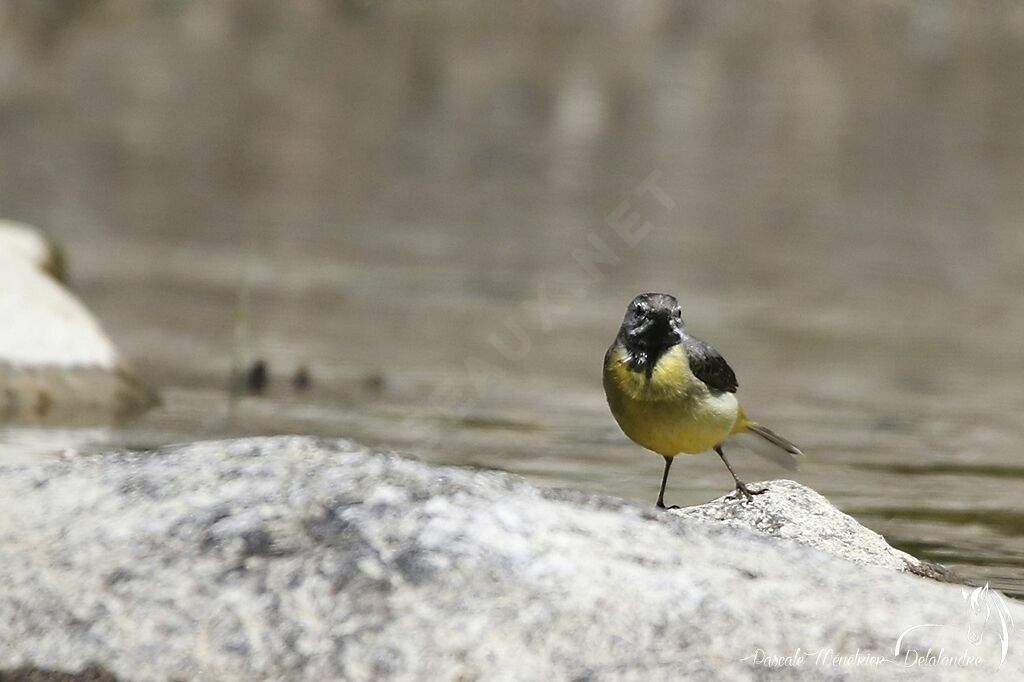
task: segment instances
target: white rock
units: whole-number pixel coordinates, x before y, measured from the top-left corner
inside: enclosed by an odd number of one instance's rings
[[[7,223],[0,226],[0,420],[29,421],[87,421],[101,416],[129,414],[153,403],[154,396],[134,374],[94,317],[74,295],[52,276],[50,270],[59,259],[46,239],[26,227]]]
[[[4,256],[11,256],[27,262],[62,280],[63,268],[63,259],[59,251],[52,242],[35,229],[25,224],[0,219],[0,259]]]
[[[0,330],[0,361],[14,366],[86,367],[114,370],[122,364],[119,353],[90,312],[63,286],[18,254],[6,255],[0,250]]]

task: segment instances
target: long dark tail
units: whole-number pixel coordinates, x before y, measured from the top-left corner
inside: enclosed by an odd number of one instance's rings
[[[736,435],[750,434],[758,438],[745,438],[743,444],[757,454],[770,460],[789,470],[797,470],[800,458],[804,456],[801,450],[793,443],[767,427],[749,420],[741,413],[733,432]]]

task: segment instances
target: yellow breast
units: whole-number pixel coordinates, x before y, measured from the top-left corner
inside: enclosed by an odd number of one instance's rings
[[[683,346],[676,345],[659,358],[648,377],[646,373],[634,371],[627,363],[624,349],[618,345],[609,350],[604,371],[605,392],[613,415],[625,434],[640,445],[665,456],[672,456],[681,453],[698,453],[712,448],[728,438],[736,421],[739,405],[733,393],[712,391],[692,373]]]

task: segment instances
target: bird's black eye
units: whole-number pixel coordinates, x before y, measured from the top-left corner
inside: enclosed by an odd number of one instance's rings
[[[673,312],[674,318],[678,320],[679,319],[681,319],[681,310],[677,308]]]

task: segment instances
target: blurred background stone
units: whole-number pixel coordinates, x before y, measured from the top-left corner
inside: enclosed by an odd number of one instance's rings
[[[55,277],[64,272],[63,258],[49,240],[27,226],[0,222],[0,420],[8,422],[78,423],[103,422],[137,413],[155,403],[155,396],[128,365],[92,315]]]
[[[66,262],[60,249],[50,240],[37,230],[26,225],[0,219],[0,257],[9,256],[29,263],[49,274],[62,283],[67,283]]]

